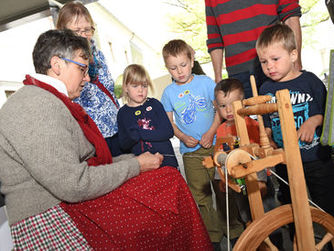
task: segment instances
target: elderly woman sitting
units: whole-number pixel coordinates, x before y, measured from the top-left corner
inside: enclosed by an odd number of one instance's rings
[[[191,195],[181,175],[173,168],[158,168],[163,159],[163,155],[146,153],[136,157],[132,155],[122,155],[113,159],[103,137],[93,121],[73,99],[79,96],[85,82],[89,80],[88,72],[89,45],[86,39],[75,35],[70,31],[49,30],[40,36],[33,51],[33,58],[35,69],[38,74],[26,76],[23,87],[10,97],[0,110],[0,170],[1,192],[4,194],[15,250],[89,250],[93,249],[118,250],[210,250],[210,241]]]

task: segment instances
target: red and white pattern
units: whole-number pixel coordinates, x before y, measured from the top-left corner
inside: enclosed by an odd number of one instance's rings
[[[157,170],[144,173],[129,180],[117,189],[106,195],[97,199],[80,203],[80,211],[77,204],[72,205],[77,208],[71,213],[71,205],[66,204],[66,211],[77,224],[79,229],[84,235],[86,239],[94,250],[198,250],[212,250],[212,246],[196,205],[188,188],[183,178],[175,168],[171,167],[164,167]]]
[[[13,238],[14,246],[14,250],[92,250],[88,243],[74,224],[74,223],[71,219],[61,207],[58,205],[38,215],[27,218],[11,226],[11,234]]]

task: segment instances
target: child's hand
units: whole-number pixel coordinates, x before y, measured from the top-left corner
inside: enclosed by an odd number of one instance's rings
[[[308,142],[309,143],[313,141],[315,129],[316,129],[316,125],[311,121],[313,120],[306,120],[297,131],[297,135],[298,139],[299,139],[304,142]]]
[[[214,136],[215,135],[213,135],[209,132],[207,132],[203,134],[201,139],[199,143],[200,143],[200,145],[204,148],[210,148],[212,145],[213,140]]]
[[[268,137],[269,141],[271,147],[273,147],[273,149],[277,149],[278,148],[275,142],[273,141],[272,136],[272,130],[269,128],[265,128],[265,131]]]
[[[210,156],[208,156],[204,158],[202,162],[202,165],[206,167],[207,168],[213,168],[214,166],[213,158]]]
[[[226,192],[226,183],[224,181],[220,180],[219,185],[220,191],[224,193]]]
[[[270,145],[273,149],[277,149],[278,148],[276,144],[270,136],[269,141]]]
[[[322,125],[323,121],[323,116],[322,114],[318,114],[308,118],[301,126],[298,130],[297,132],[297,136],[301,141],[310,143],[311,142],[313,141],[315,130],[317,127]]]
[[[190,136],[186,135],[185,134],[182,138],[183,143],[188,147],[190,147],[191,148],[196,146],[199,142],[198,140]]]

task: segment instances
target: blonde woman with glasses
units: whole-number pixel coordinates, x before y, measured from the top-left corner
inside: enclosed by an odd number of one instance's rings
[[[73,1],[66,4],[60,9],[57,22],[57,29],[69,29],[76,33],[78,36],[85,37],[89,42],[91,48],[92,54],[89,64],[89,75],[91,80],[85,84],[80,96],[76,99],[74,101],[82,106],[97,125],[100,131],[107,142],[109,148],[113,156],[117,156],[122,153],[119,146],[118,136],[117,115],[119,105],[116,97],[114,93],[114,82],[108,69],[103,53],[97,48],[93,37],[95,29],[93,20],[87,8],[82,3],[75,1]]]

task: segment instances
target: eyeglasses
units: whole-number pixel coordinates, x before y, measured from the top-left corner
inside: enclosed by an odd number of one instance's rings
[[[89,36],[93,35],[93,34],[95,30],[95,28],[93,27],[89,27],[91,28],[86,28],[82,30],[78,29],[73,30],[73,32],[80,36],[83,34],[87,36]]]
[[[87,65],[73,60],[67,58],[61,57],[60,57],[61,59],[66,61],[69,62],[73,63],[79,66],[80,66],[80,68],[82,72],[83,77],[85,77],[88,73],[89,68],[88,67]]]

